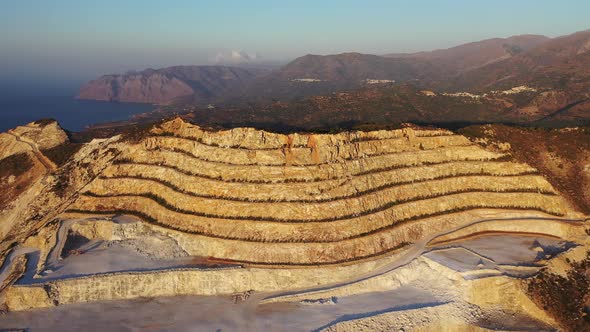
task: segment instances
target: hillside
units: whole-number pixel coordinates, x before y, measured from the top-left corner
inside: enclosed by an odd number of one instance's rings
[[[590,213],[590,157],[590,131],[589,127],[555,129],[521,128],[502,125],[485,125],[483,126],[472,126],[461,129],[461,133],[488,147],[497,147],[503,144],[509,144],[514,155],[519,161],[528,163],[540,171],[551,181],[553,186],[557,188],[583,211]],[[530,146],[536,146],[532,150]]]
[[[388,86],[398,82],[414,81],[418,79],[441,75],[440,70],[426,61],[410,59],[392,59],[374,55],[355,53],[344,53],[332,55],[308,55],[297,58],[288,64],[266,75],[255,80],[244,88],[242,96],[249,100],[272,99],[291,99],[303,96],[319,95],[339,91],[374,86]]]
[[[506,59],[531,49],[548,41],[548,37],[536,35],[522,35],[503,39],[499,38],[470,43],[443,50],[406,54],[391,54],[383,56],[355,53],[346,53],[330,55],[307,55],[300,57],[256,82],[255,89],[248,92],[252,95],[266,94],[274,97],[297,96],[323,93],[366,86],[370,84],[383,84],[388,81],[401,83],[410,82],[428,87],[434,86],[460,73]]]
[[[510,85],[529,85],[541,88],[547,88],[567,90],[572,90],[576,93],[586,92],[590,82],[590,29],[569,35],[556,38],[508,59],[465,73],[451,83],[457,88],[462,88],[474,91],[483,91],[506,88]]]
[[[213,304],[242,311],[244,321],[234,322],[231,310],[222,310],[223,323],[197,313],[204,324],[255,329],[298,316],[299,309],[311,304],[318,320],[305,320],[297,326],[312,329],[338,329],[341,324],[366,324],[363,318],[394,328],[403,314],[427,329],[481,326],[509,329],[544,329],[569,324],[571,320],[557,320],[533,302],[554,300],[530,295],[521,285],[541,271],[566,272],[570,262],[581,262],[588,247],[587,224],[569,196],[564,196],[539,170],[513,158],[510,146],[500,145],[491,150],[448,130],[407,125],[399,129],[318,134],[302,133],[279,134],[245,127],[213,132],[177,118],[146,128],[83,144],[52,171],[35,178],[33,187],[10,199],[10,205],[0,213],[0,222],[5,226],[0,243],[0,252],[6,262],[0,274],[3,309],[9,312],[0,323],[0,327],[36,321],[43,312],[59,312],[64,304],[69,310],[113,303],[124,313],[128,304],[146,297],[182,304],[187,295],[198,295],[199,306]],[[321,303],[351,311],[359,300],[369,315],[341,321]],[[383,310],[383,297],[404,296],[407,302],[392,312]],[[77,320],[80,329],[90,324],[88,320]],[[539,282],[534,295],[548,288]],[[50,152],[39,150],[40,159]],[[567,314],[578,315],[576,307]]]
[[[295,60],[283,67],[271,76],[285,80],[291,80],[301,78],[309,78],[330,81],[353,81],[358,84],[367,79],[403,81],[424,77],[430,71],[436,70],[426,62],[412,61],[404,59],[390,59],[374,55],[355,53],[342,53],[342,54],[319,56],[321,55],[306,55]]]
[[[507,38],[495,38],[464,44],[446,49],[435,50],[428,52],[409,53],[403,54],[389,54],[384,56],[394,58],[408,58],[419,59],[429,61],[434,65],[438,67],[445,68],[448,72],[456,74],[474,69],[496,62],[507,59],[529,50],[550,40],[548,37],[539,35],[520,35]]]
[[[291,130],[308,130],[326,132],[341,129],[372,128],[391,128],[405,122],[429,124],[453,128],[472,123],[517,123],[530,126],[558,127],[590,124],[590,112],[585,111],[586,103],[581,103],[568,109],[559,110],[566,106],[568,101],[567,96],[564,92],[551,90],[537,90],[526,86],[478,95],[466,93],[443,93],[420,89],[411,84],[398,84],[386,86],[371,86],[358,89],[294,99],[287,99],[216,105],[214,111],[205,107],[182,105],[182,116],[204,126],[228,128],[247,126],[284,132]],[[157,121],[163,114],[171,114],[180,107],[170,106],[162,109],[162,113],[145,116],[142,120],[146,122]],[[98,130],[110,129],[108,126],[98,126],[90,131],[98,134]]]
[[[38,191],[41,185],[38,180],[57,169],[59,163],[57,159],[48,157],[54,156],[53,151],[63,151],[65,146],[69,146],[69,140],[65,132],[54,120],[42,120],[21,126],[0,134],[0,177],[0,210],[11,208],[15,198],[21,196],[25,192],[36,186]],[[0,234],[5,235],[7,231],[14,223],[14,219],[19,217],[17,212],[0,226]],[[35,199],[30,195],[27,199]]]

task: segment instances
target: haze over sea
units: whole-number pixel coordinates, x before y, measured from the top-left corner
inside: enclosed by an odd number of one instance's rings
[[[80,100],[75,99],[80,86],[86,82],[84,80],[46,79],[40,80],[27,79],[17,80],[0,80],[0,132],[41,119],[49,118],[57,120],[64,129],[71,131],[81,131],[88,125],[113,121],[125,120],[136,114],[152,111],[155,107],[149,104],[121,103]]]
[[[135,114],[148,112],[154,109],[154,106],[146,104],[122,103],[116,103],[82,100],[78,100],[71,96],[46,96],[42,97],[34,96],[16,96],[12,97],[0,97],[0,133],[11,128],[44,118],[49,118],[56,119],[64,129],[71,131],[79,131],[83,130],[85,126],[98,123],[128,119]]]

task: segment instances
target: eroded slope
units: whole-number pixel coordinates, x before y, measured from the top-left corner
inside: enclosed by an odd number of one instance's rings
[[[450,131],[407,126],[403,129],[332,134],[279,134],[245,128],[211,132],[177,118],[160,124],[139,135],[96,140],[81,147],[66,163],[43,176],[44,184],[23,207],[18,198],[12,203],[19,208],[19,220],[12,220],[1,245],[6,262],[1,270],[6,309],[21,310],[92,302],[181,295],[233,296],[237,303],[245,299],[245,312],[265,303],[327,303],[332,296],[345,298],[408,287],[426,290],[425,303],[436,315],[468,308],[474,316],[457,315],[454,323],[494,327],[505,317],[495,313],[498,307],[508,313],[525,312],[510,325],[544,327],[557,325],[530,301],[515,278],[529,278],[562,253],[587,246],[584,217],[536,168],[514,160],[505,146],[492,151]],[[400,321],[385,314],[375,305],[375,311],[366,315],[392,319],[388,326],[399,327]],[[355,310],[351,299],[341,310]],[[323,327],[338,328],[340,320]],[[432,284],[423,277],[433,272]],[[510,294],[509,302],[498,294]],[[480,295],[479,286],[488,289]]]
[[[528,166],[508,161],[503,154],[485,151],[464,138],[447,131],[406,129],[395,131],[346,133],[335,135],[281,135],[242,129],[216,133],[207,132],[176,119],[162,125],[136,145],[125,151],[88,186],[67,211],[71,213],[133,214],[158,225],[194,235],[201,242],[211,243],[192,249],[191,254],[247,263],[290,265],[343,262],[382,254],[421,237],[420,231],[408,236],[396,237],[397,226],[444,214],[481,208],[534,210],[557,216],[567,215],[567,206],[548,183]]]

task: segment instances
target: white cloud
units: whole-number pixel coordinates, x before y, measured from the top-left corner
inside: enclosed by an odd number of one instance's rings
[[[226,51],[217,53],[211,60],[214,64],[229,64],[233,65],[242,64],[248,64],[260,62],[263,58],[257,53],[248,53],[244,51],[234,50],[230,51]]]

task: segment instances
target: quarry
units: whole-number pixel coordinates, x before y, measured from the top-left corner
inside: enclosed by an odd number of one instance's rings
[[[13,200],[0,204],[0,252],[3,263],[0,269],[0,328],[88,329],[97,326],[114,330],[145,329],[193,330],[418,331],[557,330],[561,323],[530,291],[530,278],[549,273],[566,278],[576,263],[585,261],[590,245],[588,216],[570,201],[538,169],[513,157],[508,143],[495,150],[450,130],[409,125],[393,130],[347,131],[331,134],[302,133],[280,134],[249,128],[210,130],[177,118],[160,122],[143,131],[80,144],[64,163],[54,162],[44,152],[70,142],[56,123],[33,123],[0,135],[1,158],[27,157],[31,166],[21,174],[0,177],[3,190],[18,193]]]

